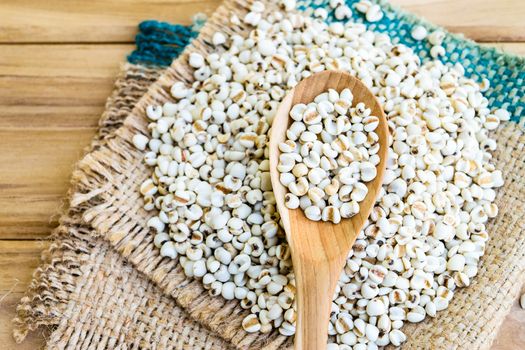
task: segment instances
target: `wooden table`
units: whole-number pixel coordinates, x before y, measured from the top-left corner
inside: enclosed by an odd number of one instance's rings
[[[133,47],[133,40],[137,25],[141,20],[156,19],[179,23],[190,23],[192,15],[197,12],[212,13],[221,1],[215,0],[175,0],[171,1],[135,0],[80,1],[76,0],[2,0],[0,6],[0,349],[36,349],[45,342],[39,334],[31,335],[21,346],[16,346],[11,337],[10,321],[13,317],[15,306],[29,283],[32,272],[39,262],[39,254],[48,244],[46,238],[57,224],[57,214],[63,205],[72,167],[95,132],[98,120],[120,65]],[[472,39],[502,48],[511,52],[525,54],[525,0],[391,0],[399,5],[455,32],[461,32]],[[525,312],[516,305],[501,330],[499,339],[494,349],[525,349]]]

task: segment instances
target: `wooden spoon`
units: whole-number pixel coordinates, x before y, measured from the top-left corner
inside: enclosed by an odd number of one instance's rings
[[[297,320],[295,340],[295,349],[318,350],[326,348],[329,316],[335,287],[345,264],[348,254],[374,205],[382,184],[388,145],[388,127],[382,108],[374,96],[361,81],[345,72],[333,71],[325,71],[315,74],[301,81],[294,89],[289,92],[280,105],[272,124],[269,145],[269,151],[271,179],[277,206],[291,251],[297,291]],[[376,131],[379,137],[380,148],[378,154],[380,158],[375,179],[366,184],[368,188],[368,194],[360,204],[360,212],[349,219],[344,219],[338,224],[320,221],[316,222],[307,219],[301,209],[291,210],[284,205],[284,198],[287,190],[280,182],[277,167],[280,152],[278,148],[279,143],[284,142],[290,122],[289,113],[292,106],[298,103],[311,103],[317,95],[326,92],[330,88],[340,92],[346,88],[350,89],[354,96],[353,105],[363,102],[380,121]]]

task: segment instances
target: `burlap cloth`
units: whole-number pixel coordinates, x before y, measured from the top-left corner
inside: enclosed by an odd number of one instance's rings
[[[186,63],[189,52],[198,51],[205,54],[213,50],[208,43],[215,30],[245,34],[245,28],[231,26],[227,21],[232,12],[242,17],[249,3],[229,0],[220,7],[202,30],[200,35],[170,67],[163,71],[129,64],[125,66],[100,122],[100,129],[85,157],[79,162],[74,172],[70,194],[70,209],[63,215],[50,247],[43,255],[43,265],[36,270],[30,288],[18,308],[18,315],[14,322],[14,337],[21,342],[28,332],[40,326],[52,326],[53,330],[47,342],[47,348],[89,349],[168,348],[180,349],[257,348],[274,349],[291,347],[291,339],[274,332],[267,334],[248,334],[239,326],[246,313],[235,301],[227,302],[220,297],[210,297],[199,281],[188,279],[175,261],[161,257],[146,226],[148,215],[142,208],[142,200],[136,188],[149,176],[149,171],[142,162],[142,153],[133,147],[131,138],[138,131],[146,133],[145,107],[152,103],[161,104],[169,99],[169,88],[174,81],[192,82],[192,71]],[[499,216],[488,225],[490,240],[478,274],[469,287],[457,291],[448,309],[438,313],[437,317],[403,327],[409,338],[403,347],[407,349],[484,349],[490,347],[525,278],[525,235],[521,235],[525,227],[525,136],[516,123],[507,123],[494,133],[499,149],[494,155],[496,167],[505,173],[505,185],[498,193]]]

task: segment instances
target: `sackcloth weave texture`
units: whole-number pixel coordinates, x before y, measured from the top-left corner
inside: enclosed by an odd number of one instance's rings
[[[208,52],[213,49],[207,44],[215,30],[243,33],[245,28],[228,26],[227,20],[232,12],[243,15],[249,2],[226,1],[203,28],[199,37],[161,76],[148,90],[144,97],[139,98],[161,72],[160,68],[127,65],[107,106],[107,110],[101,121],[101,133],[93,143],[91,150],[79,164],[73,176],[73,186],[70,193],[71,207],[61,220],[61,225],[55,234],[55,242],[45,254],[45,262],[36,272],[31,288],[19,307],[19,316],[15,321],[15,335],[20,341],[29,330],[41,325],[58,325],[47,343],[50,348],[198,348],[281,348],[291,346],[291,341],[275,333],[264,335],[247,335],[239,326],[245,313],[236,303],[210,297],[198,281],[188,280],[175,262],[160,257],[144,224],[148,216],[141,208],[142,204],[136,188],[148,175],[148,171],[141,161],[141,155],[130,143],[132,135],[138,130],[145,132],[144,108],[147,104],[166,101],[169,97],[169,87],[175,80],[192,81],[192,76],[186,62],[189,50]],[[496,166],[508,174],[504,188],[498,194],[499,215],[489,226],[490,240],[478,274],[470,287],[457,292],[449,308],[423,323],[404,327],[410,338],[403,348],[418,349],[489,348],[524,279],[525,240],[521,233],[524,229],[525,169],[524,135],[518,124],[508,123],[495,133],[499,148],[495,155]],[[449,62],[458,61],[465,65],[467,75],[474,77],[488,77],[494,87],[487,91],[492,107],[505,106],[513,111],[514,121],[523,114],[523,59],[479,46],[454,35],[446,35],[447,48],[460,56],[443,58]],[[420,43],[410,43],[410,26],[421,23],[429,28],[433,26],[383,3],[387,16],[373,29],[386,32],[393,31],[400,41],[416,49],[424,60],[429,49]],[[87,289],[101,291],[99,295],[113,294],[112,298],[89,299]],[[145,56],[136,62],[159,65]],[[326,6],[326,2],[309,3],[303,7]],[[363,20],[355,12],[355,20]],[[488,69],[484,74],[479,66]]]

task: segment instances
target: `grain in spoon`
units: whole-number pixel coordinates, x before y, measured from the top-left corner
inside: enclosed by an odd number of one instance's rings
[[[385,116],[379,103],[374,96],[361,81],[345,72],[335,71],[325,71],[315,74],[301,81],[294,89],[289,92],[280,105],[272,124],[269,144],[271,180],[277,206],[291,251],[297,290],[297,320],[295,340],[295,349],[317,350],[326,348],[329,317],[334,290],[345,263],[348,254],[356,238],[366,221],[374,205],[381,186],[386,163],[388,143],[388,128]],[[338,224],[322,221],[316,222],[308,220],[300,209],[290,210],[285,206],[284,200],[287,190],[280,182],[277,167],[280,153],[278,145],[285,140],[290,121],[289,113],[292,106],[301,103],[307,104],[313,101],[316,96],[331,89],[340,92],[348,87],[353,93],[355,103],[363,102],[380,121],[376,131],[379,137],[380,148],[377,154],[380,158],[375,179],[367,183],[368,194],[360,204],[360,212],[348,219],[344,219]]]

